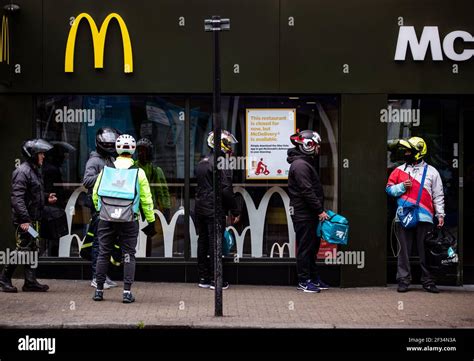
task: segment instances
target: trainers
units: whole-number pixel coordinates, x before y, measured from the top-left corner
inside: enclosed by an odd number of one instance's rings
[[[112,280],[107,276],[106,275],[106,280],[104,284],[104,288],[106,284],[107,286],[108,284],[108,288],[110,288],[117,287],[117,283]]]
[[[428,285],[423,285],[424,290],[430,293],[440,293],[439,289],[437,288],[435,284],[432,284]]]
[[[409,285],[405,283],[399,283],[397,290],[397,292],[404,293],[408,291],[408,289]]]
[[[208,280],[201,278],[199,281],[198,287],[202,288],[206,288],[206,289],[211,287],[211,282]]]
[[[320,276],[318,276],[316,282],[313,283],[317,286],[315,287],[317,287],[321,290],[327,290],[329,289],[329,285],[328,285],[320,279]]]
[[[229,283],[227,281],[223,281],[222,288],[224,290],[229,288]],[[210,285],[210,289],[213,290],[215,289],[215,285],[213,280]]]
[[[110,285],[107,281],[107,279],[105,283],[104,281],[104,289],[110,289],[111,287],[115,287],[118,285],[115,282],[111,281],[116,284],[114,285],[116,286],[110,286]],[[96,278],[93,278],[92,282],[91,280],[91,287],[97,288],[97,285]]]
[[[103,301],[103,290],[100,290],[96,289],[94,294],[93,299],[95,301]]]
[[[314,283],[310,281],[312,280],[308,280],[304,282],[299,282],[298,287],[297,285],[297,290],[302,290],[303,292],[312,293],[318,293],[322,290]]]
[[[123,295],[123,303],[131,303],[135,302],[135,298],[131,292],[124,292]]]

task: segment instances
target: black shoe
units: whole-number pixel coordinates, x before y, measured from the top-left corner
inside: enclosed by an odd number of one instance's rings
[[[12,279],[8,279],[4,274],[0,275],[0,289],[2,292],[11,293],[15,293],[17,292],[17,288],[12,285],[11,280]]]
[[[429,285],[423,285],[423,287],[427,292],[432,293],[440,293],[439,289],[437,288],[435,284],[431,284]]]
[[[94,293],[94,295],[92,299],[95,301],[103,301],[103,290],[100,290],[96,289]]]
[[[229,288],[229,283],[227,281],[223,281],[222,285],[222,289],[225,290]],[[215,289],[215,285],[213,280],[210,285],[210,289],[214,290]]]
[[[202,277],[199,281],[198,287],[202,288],[206,288],[206,289],[211,287],[211,282],[208,280],[203,278]]]
[[[25,278],[25,282],[22,288],[23,292],[45,292],[49,290],[49,286],[48,285],[44,285],[39,283],[36,278],[36,270],[32,268],[30,267],[32,266],[25,266],[24,273]]]
[[[50,286],[41,284],[38,282],[33,283],[25,282],[25,283],[22,288],[23,292],[45,292],[49,290],[49,287]]]
[[[124,292],[123,295],[123,303],[131,303],[135,302],[135,298],[131,292]]]
[[[399,283],[397,290],[397,292],[403,293],[408,292],[409,285],[405,283]]]

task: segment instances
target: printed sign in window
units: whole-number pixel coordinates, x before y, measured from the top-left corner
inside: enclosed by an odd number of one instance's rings
[[[287,150],[293,146],[290,141],[290,136],[295,133],[296,125],[296,109],[247,109],[246,114],[246,157],[247,161],[246,174],[246,179],[265,180],[271,179],[286,180],[288,177],[289,164],[287,162]]]

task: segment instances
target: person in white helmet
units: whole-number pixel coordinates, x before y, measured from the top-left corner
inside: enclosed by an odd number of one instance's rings
[[[93,203],[99,214],[100,221],[98,226],[99,250],[96,273],[97,287],[93,297],[95,301],[103,301],[103,292],[110,256],[117,237],[122,250],[124,269],[124,280],[123,303],[133,303],[136,299],[131,292],[131,288],[135,274],[135,252],[139,230],[138,219],[141,207],[148,224],[147,228],[151,233],[154,228],[155,217],[153,209],[153,201],[148,180],[143,169],[136,167],[132,158],[136,148],[136,141],[132,136],[125,134],[119,136],[116,141],[116,149],[118,157],[114,163],[114,167],[105,166],[96,181],[93,192]]]

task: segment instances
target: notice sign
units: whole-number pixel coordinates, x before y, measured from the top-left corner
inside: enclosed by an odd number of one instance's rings
[[[287,150],[293,146],[290,140],[290,136],[295,133],[296,127],[296,109],[247,109],[246,114],[246,179],[287,179],[288,175],[289,165],[286,160],[287,158]]]

